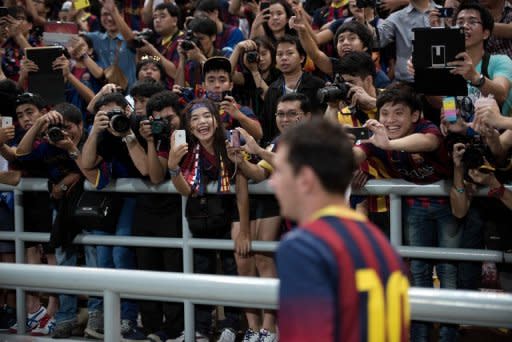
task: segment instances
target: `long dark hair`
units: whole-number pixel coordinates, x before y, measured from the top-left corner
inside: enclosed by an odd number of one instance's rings
[[[199,105],[206,107],[212,115],[217,124],[216,130],[215,128],[213,145],[217,161],[217,164],[220,168],[220,157],[228,168],[230,174],[232,174],[233,166],[227,155],[226,144],[226,134],[219,112],[219,106],[210,100],[205,98],[200,98],[192,101],[184,108],[182,116],[184,124],[187,130],[187,141],[189,141],[189,151],[192,151],[195,146],[201,142],[191,133],[191,128],[190,124],[193,108]]]
[[[288,21],[294,14],[292,7],[289,4],[286,0],[270,0],[270,6],[275,4],[279,4],[282,5],[286,13],[287,19],[287,21],[285,27],[285,34],[288,34],[297,35],[296,31],[290,28]],[[263,27],[265,32],[266,37],[270,38],[270,40],[274,43],[276,42],[277,38],[276,38],[268,25],[266,21],[263,23]]]

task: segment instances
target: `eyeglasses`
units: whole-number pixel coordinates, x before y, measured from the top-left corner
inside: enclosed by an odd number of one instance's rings
[[[145,55],[140,58],[141,62],[144,61],[152,61],[158,63],[160,62],[161,58],[158,56],[149,55]]]
[[[304,114],[303,112],[291,111],[287,112],[277,112],[276,111],[275,116],[280,119],[284,119],[286,117],[293,119],[302,114]]]
[[[457,20],[456,23],[457,26],[462,27],[466,25],[464,24],[469,24],[467,25],[471,27],[475,27],[479,24],[482,24],[482,22],[478,20],[474,19],[465,20],[461,19],[462,20]]]

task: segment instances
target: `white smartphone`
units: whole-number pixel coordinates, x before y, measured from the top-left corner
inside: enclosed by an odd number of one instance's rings
[[[179,146],[187,143],[186,140],[186,131],[184,130],[176,130],[175,133],[174,140],[175,146]]]
[[[3,128],[7,127],[12,126],[13,122],[13,121],[12,117],[11,117],[3,116],[5,117],[1,117],[1,127]]]

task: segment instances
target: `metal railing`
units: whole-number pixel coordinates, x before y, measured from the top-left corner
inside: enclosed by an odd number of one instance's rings
[[[401,220],[402,196],[447,196],[451,185],[449,182],[440,182],[432,184],[419,186],[402,180],[372,180],[357,194],[368,195],[390,195],[390,236],[391,242],[403,257],[458,260],[512,262],[512,255],[500,251],[468,249],[456,249],[425,247],[416,247],[402,246],[402,224]],[[183,219],[183,238],[155,238],[135,236],[130,237],[82,235],[77,236],[74,242],[80,244],[138,246],[166,248],[183,248],[183,265],[184,273],[193,273],[193,249],[216,249],[233,250],[234,242],[230,240],[202,239],[196,239],[191,237],[186,219]],[[22,201],[23,191],[47,191],[47,179],[22,179],[19,185],[15,187],[0,184],[0,191],[14,191],[15,197],[15,232],[0,232],[0,240],[14,240],[16,249],[16,263],[24,263],[24,241],[49,241],[49,233],[37,233],[23,232],[23,209]],[[177,193],[171,182],[155,186],[138,179],[118,179],[110,184],[105,190],[126,193]],[[17,288],[17,314],[18,322],[24,322],[26,316],[24,291],[21,287],[27,286],[29,279],[21,277],[19,283],[10,283]],[[183,299],[185,306],[185,322],[186,338],[192,340],[194,336],[194,319],[192,297],[178,297]],[[275,251],[278,242],[253,241],[252,246],[254,251]],[[250,185],[250,194],[268,194],[273,193],[267,182]],[[468,305],[474,304],[481,305],[487,303],[488,295],[480,297],[479,293],[474,293],[463,298],[472,301]],[[116,293],[108,293],[109,298],[119,298],[119,291],[111,290]],[[106,298],[104,305],[120,305]],[[487,194],[487,189],[481,189],[477,195],[483,196]],[[456,322],[461,323],[459,314],[452,317]],[[61,285],[54,288],[66,291],[67,287]],[[182,214],[184,218],[185,199],[182,202]],[[94,190],[90,185],[86,184],[86,190]],[[20,324],[20,333],[23,333],[24,324]],[[150,293],[138,293],[139,298]],[[490,311],[495,306],[489,301]],[[452,322],[449,318],[445,317],[443,321]],[[418,311],[427,316],[428,311]],[[487,317],[482,317],[482,322],[487,322]],[[114,324],[113,330],[117,329],[118,322]],[[432,317],[429,317],[429,321],[438,321]],[[448,297],[452,296],[452,292],[446,292]],[[82,273],[89,269],[81,268]],[[94,292],[102,289],[89,289]],[[473,316],[472,320],[477,320],[477,316]],[[244,281],[248,278],[238,277]],[[4,277],[2,273],[0,285]],[[130,293],[122,292],[123,296]],[[440,292],[434,292],[436,297]],[[212,186],[211,191],[216,191]],[[257,307],[262,305],[251,305]],[[211,293],[216,291],[207,291]]]

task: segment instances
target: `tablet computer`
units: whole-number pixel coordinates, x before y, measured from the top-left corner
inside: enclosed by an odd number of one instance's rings
[[[27,48],[25,51],[27,58],[31,60],[38,65],[39,69],[37,72],[30,72],[28,75],[28,92],[36,93],[43,97],[48,104],[56,104],[65,101],[65,87],[63,75],[61,70],[53,70],[52,64],[55,59],[63,54],[63,48],[59,46],[53,46],[49,47],[41,47]]]
[[[451,67],[447,65],[448,62],[455,61],[455,56],[460,53],[465,51],[465,38],[463,28],[413,28],[413,50],[412,59],[415,70],[415,76],[414,85],[417,92],[429,95],[458,96],[467,96],[467,83],[463,77],[459,75],[454,75],[450,73]]]

